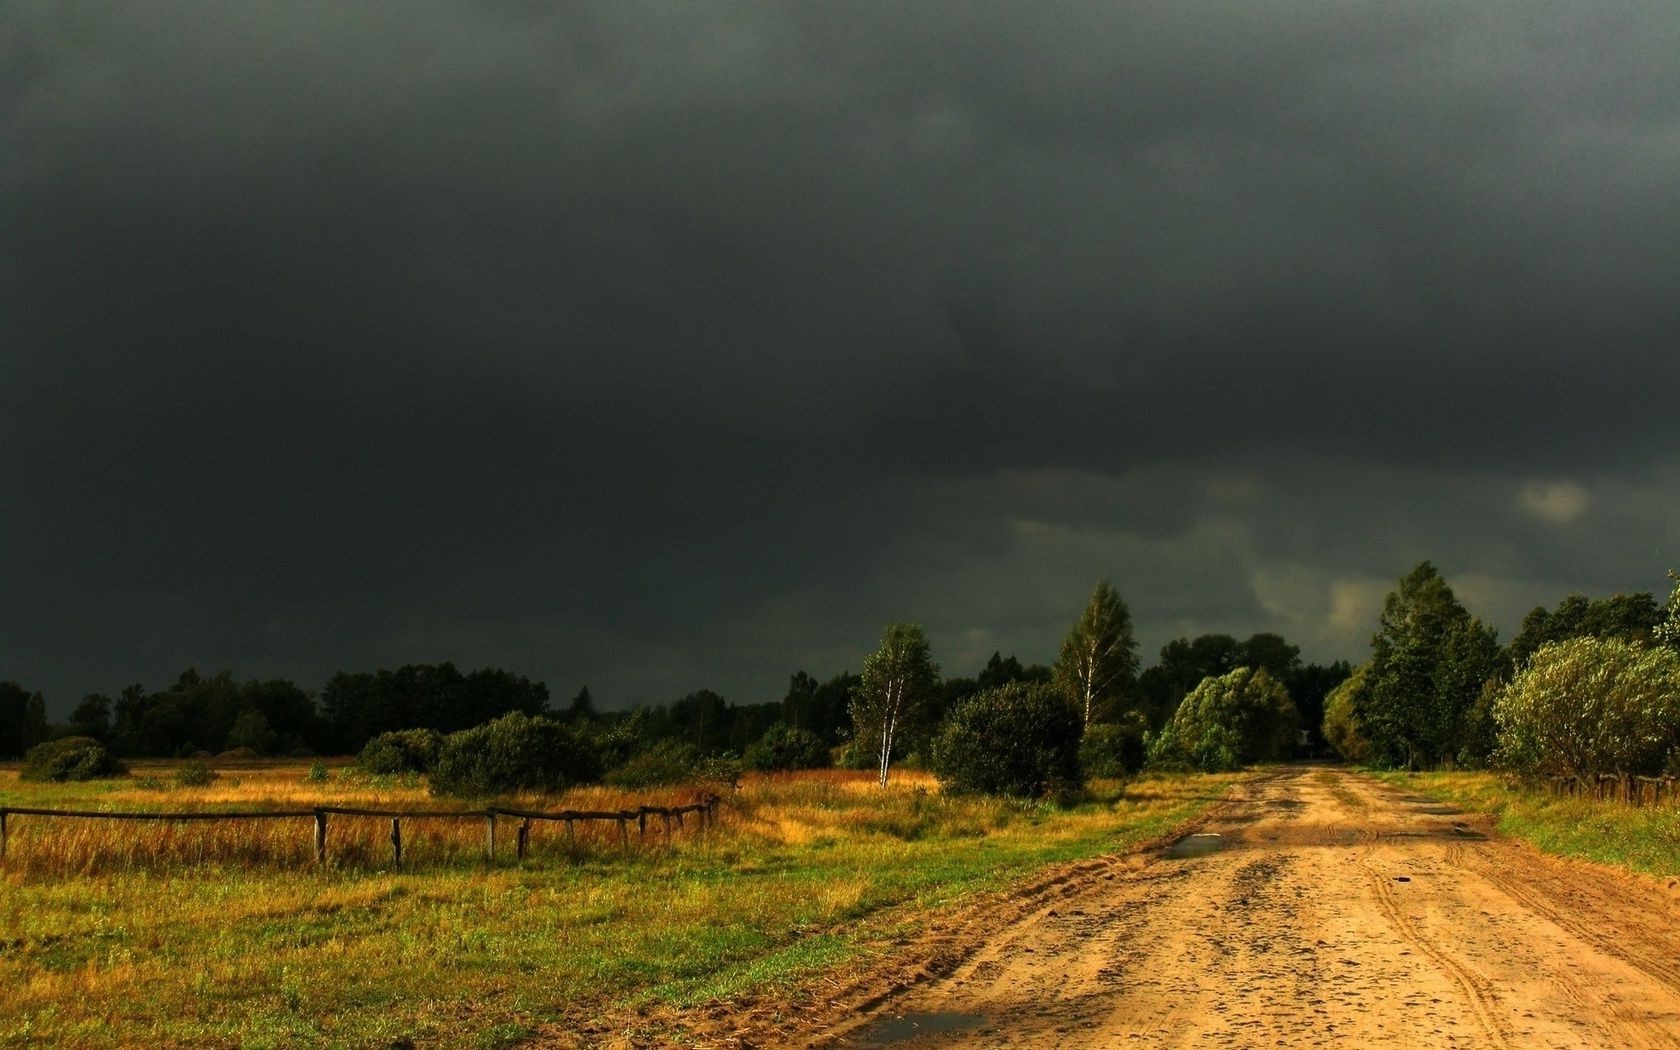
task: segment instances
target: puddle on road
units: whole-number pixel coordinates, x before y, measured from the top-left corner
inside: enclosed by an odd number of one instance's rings
[[[1292,799],[1278,799],[1269,801],[1267,804],[1276,808],[1291,809],[1296,809],[1304,807],[1306,803],[1300,800]]]
[[[1437,804],[1419,806],[1417,812],[1429,815],[1458,815],[1463,813],[1463,810],[1449,805]]]
[[[962,1031],[980,1024],[985,1020],[981,1014],[954,1012],[911,1012],[896,1017],[886,1018],[868,1025],[854,1036],[855,1044],[865,1046],[886,1046],[911,1040],[922,1036],[943,1034]]]
[[[1163,855],[1170,859],[1183,859],[1205,856],[1222,848],[1226,843],[1222,836],[1214,833],[1199,833],[1187,836],[1175,842],[1166,849]]]

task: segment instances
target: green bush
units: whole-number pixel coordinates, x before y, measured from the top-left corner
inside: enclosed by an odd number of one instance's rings
[[[199,759],[190,759],[177,768],[173,774],[176,784],[183,787],[200,787],[208,785],[218,778],[219,774],[204,761]]]
[[[1357,712],[1360,693],[1367,688],[1367,667],[1362,665],[1353,671],[1352,675],[1330,692],[1326,698],[1321,732],[1324,738],[1345,762],[1364,765],[1372,760],[1372,748],[1362,731]]]
[[[1520,772],[1539,775],[1657,774],[1680,745],[1680,653],[1662,647],[1646,647],[1623,639],[1585,637],[1558,642],[1539,649],[1494,702],[1494,717],[1500,731],[1497,759],[1502,766]]]
[[[42,781],[82,781],[120,776],[127,773],[127,767],[117,759],[97,740],[84,736],[72,736],[45,742],[28,749],[20,775],[20,779]]]
[[[1084,782],[1079,759],[1082,726],[1080,716],[1059,691],[1046,684],[1017,682],[975,694],[962,702],[950,713],[932,748],[932,768],[949,791],[1036,798],[1072,790]]]
[[[1141,712],[1132,712],[1115,722],[1103,722],[1090,725],[1085,728],[1079,751],[1081,766],[1088,777],[1120,778],[1134,774],[1141,770],[1146,759],[1145,738],[1147,723]]]
[[[548,718],[514,712],[480,726],[453,733],[443,739],[429,782],[432,794],[476,797],[525,791],[559,791],[573,783],[595,779],[600,773],[595,755],[567,726]]]
[[[393,775],[407,772],[428,773],[435,767],[443,740],[442,734],[436,730],[423,728],[384,732],[369,740],[358,756],[357,764],[363,770],[374,775]]]
[[[762,771],[820,768],[827,768],[832,760],[829,751],[818,736],[806,730],[778,723],[770,728],[760,740],[748,747],[743,757],[744,766],[748,769]]]
[[[665,739],[630,757],[616,768],[608,771],[603,780],[614,786],[633,788],[688,783],[698,779],[701,760],[699,753],[691,744]]]
[[[1211,771],[1231,770],[1252,762],[1273,760],[1287,755],[1297,737],[1299,716],[1284,687],[1264,670],[1242,667],[1219,677],[1207,677],[1184,699],[1174,717],[1150,746],[1149,763],[1166,768],[1189,768]]]

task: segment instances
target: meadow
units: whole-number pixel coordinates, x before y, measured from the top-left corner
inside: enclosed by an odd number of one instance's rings
[[[1647,874],[1666,877],[1680,875],[1680,807],[1670,803],[1636,806],[1623,802],[1554,794],[1545,786],[1492,772],[1374,772],[1384,780],[1456,805],[1468,811],[1493,814],[1502,833],[1525,840],[1546,852],[1614,865]]]
[[[749,777],[721,803],[716,824],[634,835],[626,847],[612,825],[580,826],[575,842],[540,825],[522,862],[505,850],[487,864],[482,821],[405,821],[404,868],[390,871],[389,821],[333,817],[329,864],[315,867],[309,819],[215,826],[12,818],[0,905],[0,1043],[92,1046],[511,1045],[538,1031],[660,1023],[675,1011],[739,995],[789,996],[824,970],[867,959],[983,892],[1002,889],[1050,863],[1106,853],[1166,832],[1215,801],[1238,776],[1151,776],[1124,783],[1096,781],[1089,800],[1074,806],[942,795],[929,775],[905,771],[882,791],[870,772],[815,771]],[[326,805],[439,808],[418,779],[379,778],[292,762],[226,770],[208,785],[182,786],[173,766],[142,766],[122,780],[70,785],[20,783],[14,770],[0,770],[0,805],[122,810],[289,809]],[[696,788],[625,791],[586,786],[555,797],[505,800],[534,808],[607,809],[692,802]]]

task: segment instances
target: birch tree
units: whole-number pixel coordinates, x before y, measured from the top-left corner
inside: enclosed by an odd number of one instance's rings
[[[939,670],[932,660],[929,645],[921,628],[915,624],[895,623],[887,626],[879,648],[864,663],[860,683],[852,693],[851,713],[860,746],[876,748],[879,757],[878,776],[880,786],[887,786],[893,748],[899,735],[937,687]]]
[[[1106,579],[1097,584],[1085,609],[1066,637],[1053,672],[1054,683],[1075,705],[1087,726],[1107,715],[1134,682],[1139,664],[1129,611],[1122,599]]]

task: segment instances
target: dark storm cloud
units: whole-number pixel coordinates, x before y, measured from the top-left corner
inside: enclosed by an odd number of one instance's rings
[[[624,703],[712,683],[740,700],[773,695],[786,671],[855,666],[884,619],[921,617],[956,670],[999,647],[1044,659],[1096,575],[1117,579],[1152,646],[1176,631],[1284,629],[1316,655],[1355,655],[1385,581],[1432,556],[1501,624],[1568,589],[1655,588],[1680,547],[1673,522],[1680,322],[1680,17],[1670,5],[1022,5],[8,4],[0,14],[0,586],[1,672],[68,697],[197,664],[318,681],[334,668],[421,659],[499,662]]]

